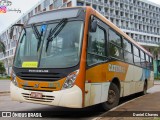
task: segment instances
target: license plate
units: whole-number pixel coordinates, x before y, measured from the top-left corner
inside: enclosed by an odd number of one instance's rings
[[[42,93],[35,92],[31,92],[31,93],[30,97],[35,98],[42,98]]]

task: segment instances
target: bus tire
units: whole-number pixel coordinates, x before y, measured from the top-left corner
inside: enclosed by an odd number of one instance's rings
[[[147,94],[147,83],[148,82],[144,81],[144,85],[143,90],[141,93],[141,95],[143,95]]]
[[[109,110],[115,107],[119,104],[120,94],[120,92],[117,86],[118,85],[116,85],[113,83],[112,82],[109,88],[108,95],[108,100],[105,102],[101,104],[104,111],[105,109],[105,111],[108,110]]]

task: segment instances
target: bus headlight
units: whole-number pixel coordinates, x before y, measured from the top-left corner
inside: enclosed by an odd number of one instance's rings
[[[74,83],[79,72],[79,70],[77,70],[73,72],[68,75],[65,82],[63,86],[63,89],[69,88],[73,87]]]
[[[13,71],[12,75],[12,79],[11,80],[14,85],[17,86],[19,84],[17,82],[15,73]]]

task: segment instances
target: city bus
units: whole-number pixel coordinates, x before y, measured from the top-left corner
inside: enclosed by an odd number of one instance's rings
[[[108,110],[118,105],[121,97],[127,96],[136,93],[146,94],[147,89],[153,86],[154,79],[153,66],[153,58],[151,53],[146,50],[115,25],[98,12],[91,7],[87,6],[85,7],[77,7],[65,8],[44,12],[31,17],[23,27],[21,34],[18,41],[13,63],[13,68],[11,76],[10,91],[12,100],[23,102],[27,102],[73,108],[81,108],[99,104],[103,110]]]

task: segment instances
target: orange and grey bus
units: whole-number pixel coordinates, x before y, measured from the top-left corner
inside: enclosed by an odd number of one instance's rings
[[[73,8],[67,8],[59,9],[38,14],[30,18],[23,27],[21,34],[19,38],[13,64],[13,72],[12,70],[10,89],[12,99],[21,102],[28,102],[74,108],[81,108],[97,104],[101,105],[105,110],[110,109],[118,105],[120,98],[129,95],[140,92],[144,94],[146,93],[147,89],[153,86],[154,79],[153,68],[153,58],[151,54],[111,22],[91,7],[75,7]]]

